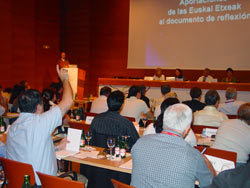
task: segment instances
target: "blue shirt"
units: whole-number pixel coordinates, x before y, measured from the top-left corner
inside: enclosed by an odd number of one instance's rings
[[[7,158],[18,161],[31,164],[33,166],[34,172],[38,171],[47,174],[52,175],[56,175],[57,169],[56,157],[55,152],[53,141],[51,135],[54,130],[57,126],[61,125],[62,121],[62,117],[60,109],[57,105],[50,110],[46,112],[41,114],[25,113],[21,113],[18,119],[13,123],[8,132],[6,145],[7,149]],[[37,186],[41,184],[37,174],[35,174]]]
[[[206,164],[204,159],[199,151],[190,146],[180,135],[176,136],[159,133],[160,134],[153,134],[144,136],[139,139],[135,144],[132,149],[132,160],[133,164],[131,185],[137,188],[150,188],[154,187],[161,188],[169,187],[182,188],[193,188],[195,183],[195,179],[199,181],[201,187],[209,185],[212,181],[212,175]]]

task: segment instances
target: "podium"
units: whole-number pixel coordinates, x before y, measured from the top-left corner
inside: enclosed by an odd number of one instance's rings
[[[75,97],[76,93],[78,98],[79,99],[83,99],[84,95],[84,86],[86,71],[78,68],[63,68],[67,70],[68,70],[69,80],[70,83],[73,91],[73,96]]]

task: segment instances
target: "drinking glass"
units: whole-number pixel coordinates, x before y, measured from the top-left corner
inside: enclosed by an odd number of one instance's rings
[[[145,116],[144,118],[143,116],[142,121],[144,125],[144,130],[146,128],[146,124],[148,120]]]
[[[107,146],[109,147],[110,151],[110,156],[109,158],[111,161],[112,157],[112,149],[114,148],[115,144],[115,138],[108,138],[107,141]]]
[[[89,145],[89,142],[92,137],[92,134],[89,130],[85,135],[86,138],[88,143],[87,150],[91,148]]]

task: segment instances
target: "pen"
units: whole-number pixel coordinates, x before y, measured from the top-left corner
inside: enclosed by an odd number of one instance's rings
[[[206,146],[202,151],[201,154],[204,154],[207,148]]]

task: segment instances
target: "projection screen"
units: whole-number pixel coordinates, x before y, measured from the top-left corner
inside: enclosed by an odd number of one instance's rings
[[[224,70],[229,67],[239,70],[250,70],[250,0],[130,0],[129,43],[127,68],[140,68],[145,69],[159,67],[170,69],[180,68],[185,69],[203,69],[206,67],[219,70]]]

